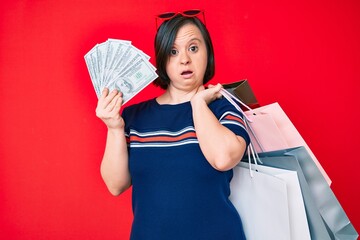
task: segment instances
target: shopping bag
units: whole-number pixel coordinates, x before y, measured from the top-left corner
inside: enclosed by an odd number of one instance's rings
[[[278,103],[275,103],[254,109],[252,109],[225,89],[221,89],[221,94],[235,107],[245,115],[245,120],[251,140],[256,152],[272,151],[276,150],[289,148],[293,147],[304,146],[308,151],[324,177],[330,186],[331,181],[327,174],[302,137]],[[243,111],[233,100],[233,99],[240,103],[245,108],[249,110],[244,112]]]
[[[235,96],[240,100],[247,105],[252,108],[256,108],[260,106],[252,89],[247,79],[243,80],[242,80],[231,83],[225,84],[222,85],[224,89],[225,89]]]
[[[248,122],[249,126],[249,134],[252,142],[257,152],[262,152],[271,151],[295,147],[304,146],[317,166],[329,185],[331,184],[331,180],[301,135],[278,103],[274,103],[244,112],[251,121]]]
[[[312,240],[329,240],[331,239],[326,227],[325,223],[323,221],[319,211],[314,200],[308,184],[302,170],[300,165],[296,157],[285,153],[283,154],[279,152],[265,152],[259,154],[261,162],[261,165],[290,170],[296,171],[299,181],[304,203],[310,234]]]
[[[290,227],[288,205],[286,181],[271,175],[256,171],[247,169],[239,166],[234,168],[234,174],[230,184],[231,190],[230,199],[239,213],[241,217],[245,234],[248,240],[261,240],[265,239],[272,240],[290,240]],[[249,172],[249,171],[252,171],[252,177]]]
[[[259,172],[264,173],[280,178],[286,182],[288,202],[289,216],[290,228],[290,232],[291,240],[311,240],[310,235],[308,223],[304,205],[304,203],[297,173],[296,171],[286,170],[272,167],[257,165],[252,164],[252,169]],[[240,162],[238,166],[246,168],[249,168],[249,163],[244,162]]]
[[[330,239],[358,239],[358,234],[340,204],[335,195],[327,183],[323,176],[305,147],[297,147],[295,148],[285,149],[281,150],[261,153],[258,154],[263,164],[268,166],[281,168],[295,170],[296,164],[299,166],[297,171],[308,217],[309,226],[312,239],[326,239],[324,235],[324,227],[319,224],[320,218],[314,213],[318,212],[326,227]],[[291,157],[294,159],[279,160],[279,156],[286,156]],[[316,206],[316,211],[312,208]]]

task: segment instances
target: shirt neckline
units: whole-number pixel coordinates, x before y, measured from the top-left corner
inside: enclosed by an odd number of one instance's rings
[[[184,103],[172,104],[159,104],[155,97],[152,100],[155,107],[159,109],[170,110],[177,110],[190,107],[190,101],[182,102]]]

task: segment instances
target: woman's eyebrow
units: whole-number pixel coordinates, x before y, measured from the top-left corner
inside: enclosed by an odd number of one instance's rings
[[[187,41],[186,45],[187,44],[191,42],[197,41],[198,42],[202,42],[201,39],[200,39],[196,37],[193,38],[188,41]],[[178,44],[177,45],[175,41],[173,45],[175,48]]]
[[[196,41],[197,42],[201,43],[202,42],[201,39],[197,38],[194,38],[190,40],[189,43],[192,42]]]

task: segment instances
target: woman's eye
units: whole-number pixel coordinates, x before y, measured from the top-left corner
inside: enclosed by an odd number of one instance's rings
[[[196,52],[198,50],[198,46],[192,46],[188,49],[192,52]]]
[[[172,49],[170,52],[170,55],[177,55],[177,50],[176,49]]]

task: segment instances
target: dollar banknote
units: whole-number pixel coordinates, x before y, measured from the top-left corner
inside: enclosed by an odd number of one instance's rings
[[[150,62],[150,57],[142,51],[131,44],[131,42],[126,40],[108,39],[107,41],[95,45],[84,57],[87,68],[96,94],[99,99],[102,91],[105,87],[110,90],[117,89],[123,93],[123,105],[127,102],[159,76],[156,73],[156,69]]]

